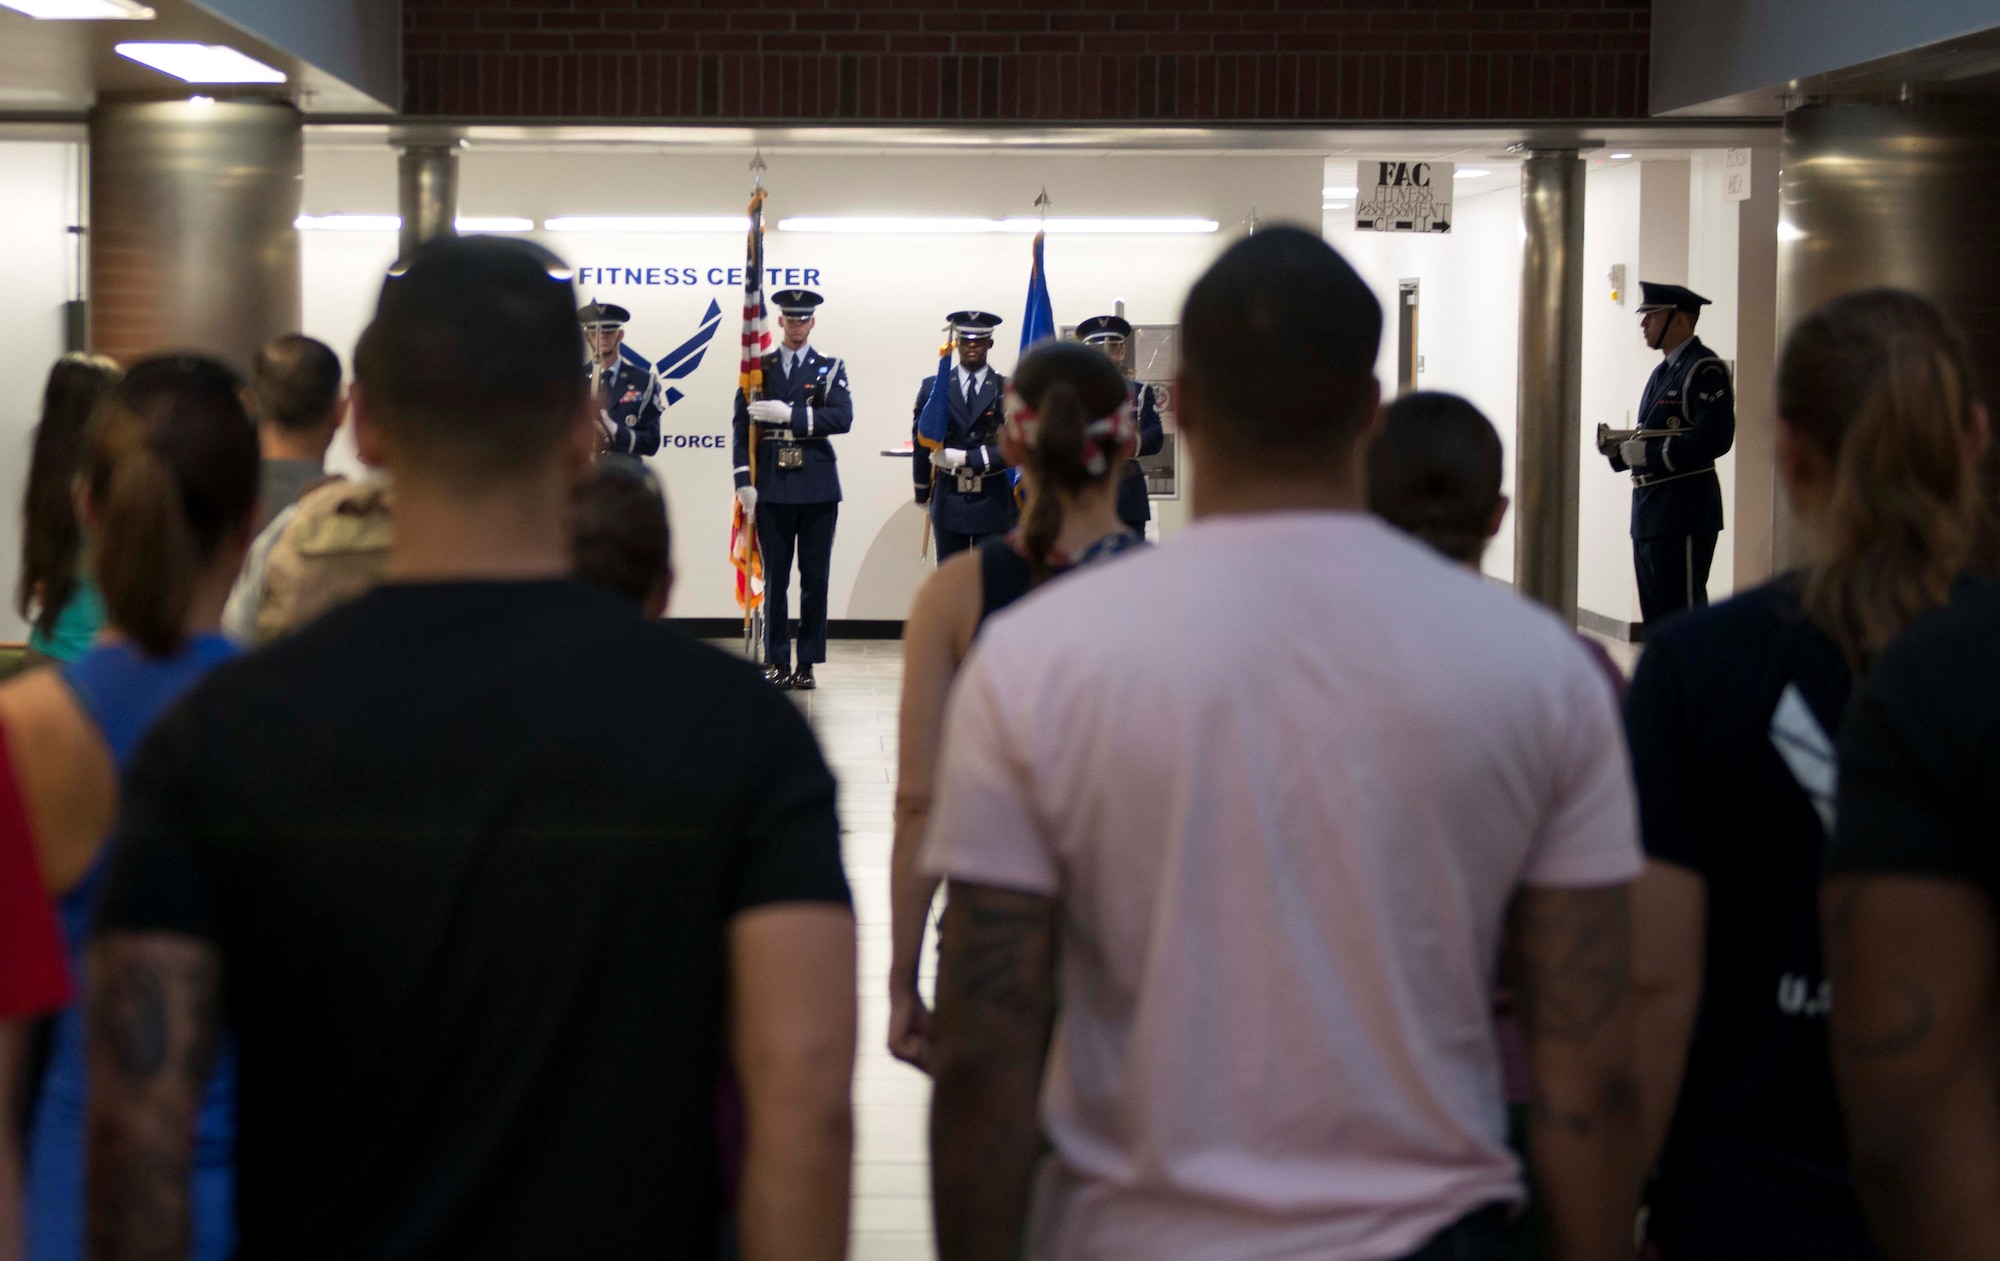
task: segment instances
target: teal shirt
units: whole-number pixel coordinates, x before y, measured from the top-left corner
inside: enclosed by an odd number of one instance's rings
[[[63,662],[74,661],[85,654],[107,618],[101,593],[94,580],[86,574],[80,574],[70,598],[57,616],[51,633],[45,637],[38,626],[31,630],[29,646],[35,651]]]

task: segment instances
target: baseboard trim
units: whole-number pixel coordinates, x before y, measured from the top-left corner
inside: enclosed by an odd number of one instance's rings
[[[1638,644],[1644,641],[1644,623],[1634,623],[1612,618],[1580,607],[1577,612],[1577,628],[1618,642]]]
[[[875,619],[829,619],[828,638],[842,640],[896,640],[902,638],[904,623],[899,620]],[[743,630],[741,618],[670,618],[672,625],[698,638],[717,639],[741,637]],[[795,619],[792,624],[795,637],[797,624]]]

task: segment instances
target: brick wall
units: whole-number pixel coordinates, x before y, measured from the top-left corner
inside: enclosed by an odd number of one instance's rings
[[[1632,118],[1646,112],[1650,0],[1080,0],[1031,8],[1024,0],[403,0],[407,114],[586,119],[813,121],[1161,121],[1276,122]]]

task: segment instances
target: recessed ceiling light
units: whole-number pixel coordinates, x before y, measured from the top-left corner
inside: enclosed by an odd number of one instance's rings
[[[120,55],[185,81],[197,83],[284,83],[287,77],[284,72],[254,59],[228,46],[186,43],[128,42],[116,44],[115,51]]]
[[[0,5],[36,19],[47,20],[145,20],[155,17],[153,9],[130,0],[0,0]]]
[[[531,231],[535,227],[532,219],[520,217],[458,217],[455,222],[456,230],[461,233],[506,233]]]
[[[1610,155],[1611,160],[1628,160],[1632,158],[1633,154],[1629,152],[1617,152]]]
[[[1323,188],[1323,197],[1332,198],[1351,198],[1358,195],[1358,187],[1350,186],[1328,186]]]
[[[543,224],[547,231],[574,233],[672,233],[679,234],[702,233],[730,233],[747,231],[750,221],[744,216],[559,216],[546,219]]]
[[[1491,174],[1490,170],[1479,168],[1459,168],[1454,170],[1454,179],[1473,179],[1485,177]]]

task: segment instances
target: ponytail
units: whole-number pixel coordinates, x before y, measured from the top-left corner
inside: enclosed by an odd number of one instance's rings
[[[96,543],[97,571],[109,621],[154,657],[168,656],[179,648],[196,581],[198,560],[176,478],[162,459],[142,440],[130,444],[112,465],[102,498],[96,502],[98,533]]]
[[[80,577],[82,532],[75,514],[73,493],[89,420],[120,378],[121,370],[113,360],[100,356],[71,352],[57,361],[47,379],[40,418],[34,433],[31,460],[23,502],[22,558],[15,598],[15,609],[45,636],[53,635],[56,622],[70,602]]]
[[[1062,494],[1072,494],[1089,482],[1083,463],[1088,417],[1073,384],[1060,379],[1051,382],[1043,393],[1037,415],[1039,423],[1028,451],[1027,465],[1035,477],[1035,491],[1029,498],[1022,526],[1022,545],[1037,580],[1050,570],[1049,557],[1063,525]]]
[[[1982,519],[1981,490],[1968,439],[1976,400],[1969,357],[1960,333],[1934,305],[1911,293],[1877,289],[1836,299],[1809,316],[1788,340],[1779,380],[1779,412],[1800,437],[1820,450],[1834,471],[1819,527],[1819,554],[1804,576],[1802,595],[1805,612],[1833,639],[1853,669],[1861,671],[1913,620],[1948,603],[1953,585],[1969,563]]]
[[[108,623],[155,657],[171,656],[183,643],[187,621],[205,572],[230,539],[247,539],[256,505],[260,456],[254,430],[243,410],[238,379],[226,367],[207,359],[177,355],[137,364],[115,389],[91,426],[82,477],[95,522],[95,572],[104,597]]]
[[[1104,431],[1103,418],[1116,417],[1124,425],[1127,390],[1124,374],[1100,351],[1079,343],[1051,341],[1038,344],[1022,359],[1011,384],[1009,427],[1024,450],[1023,463],[1033,480],[1020,532],[1020,545],[1030,564],[1032,582],[1039,583],[1055,569],[1055,544],[1063,529],[1065,500],[1116,477],[1122,468],[1121,439]]]

